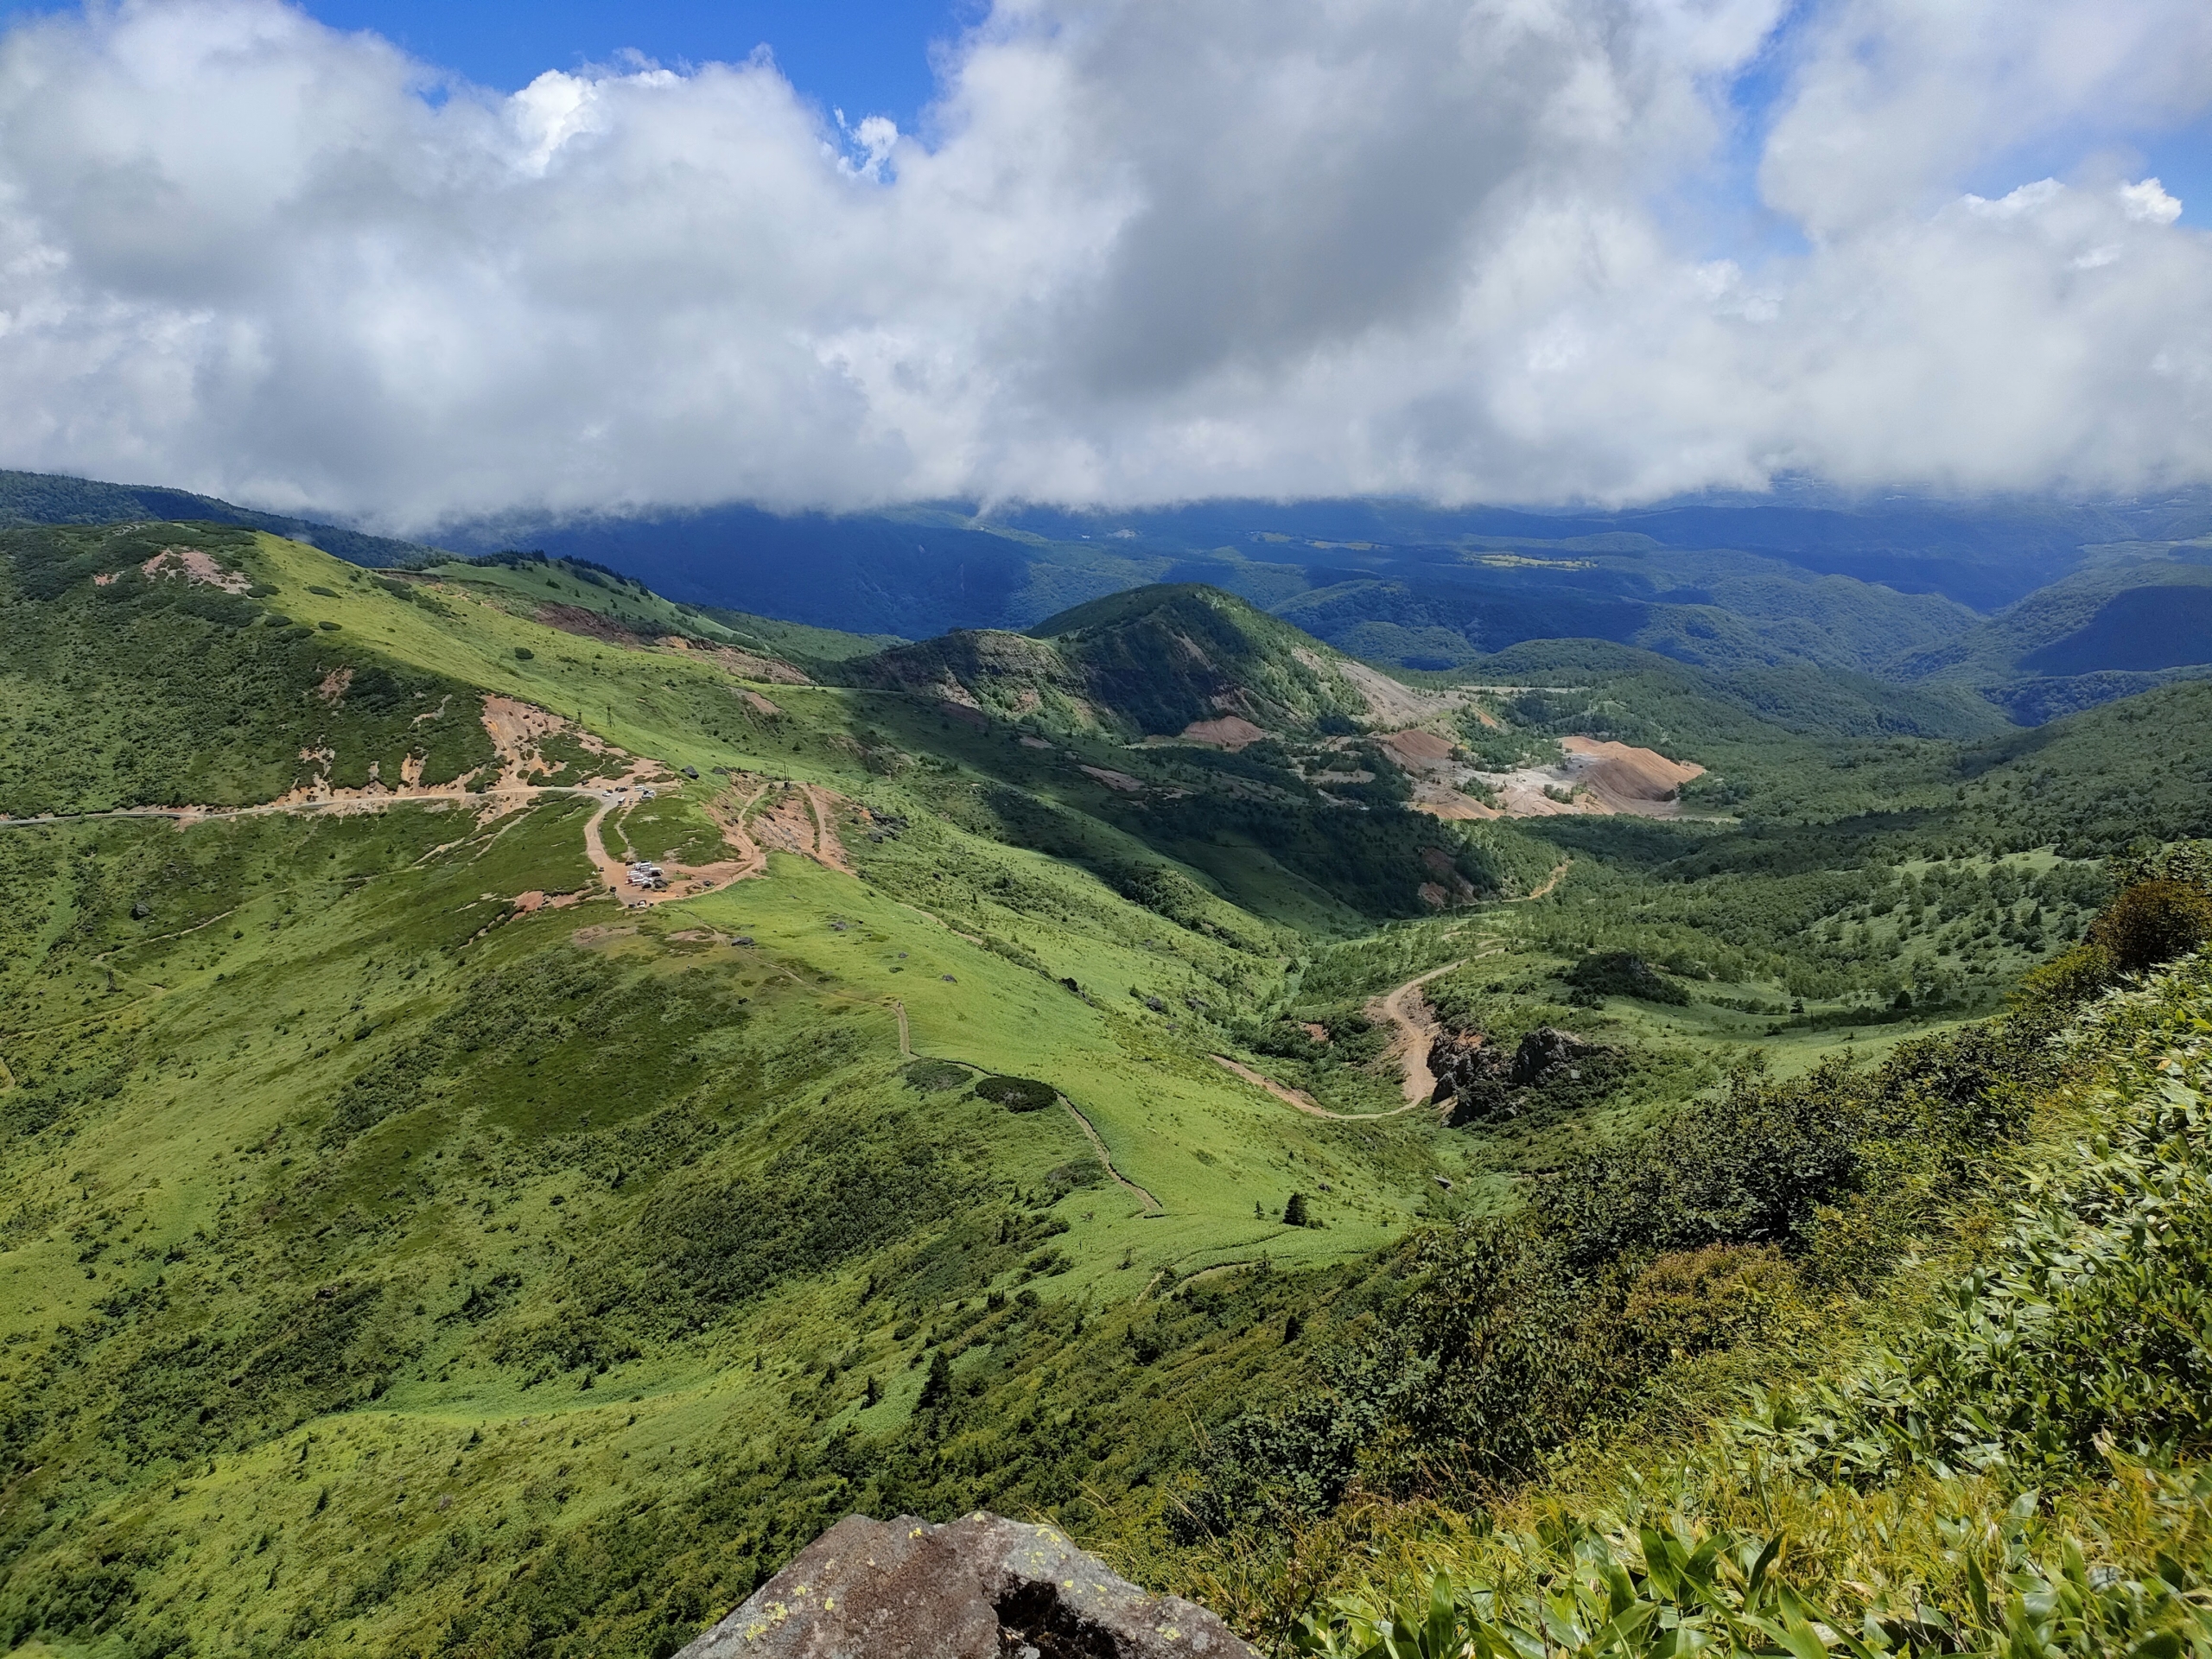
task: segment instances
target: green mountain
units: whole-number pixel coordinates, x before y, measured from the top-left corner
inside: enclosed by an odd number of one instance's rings
[[[1040,729],[1093,730],[1128,738],[1181,735],[1188,728],[1230,719],[1250,728],[1250,736],[1352,731],[1370,707],[1336,652],[1232,595],[1202,585],[1147,587],[1097,599],[1044,620],[1025,634],[963,630],[847,664],[845,673],[859,683],[893,688],[1002,719],[1031,719]]]
[[[263,530],[318,546],[354,563],[372,567],[408,566],[442,556],[438,550],[421,543],[381,537],[301,517],[267,513],[192,493],[156,486],[124,486],[58,475],[0,471],[0,526],[58,524],[122,524],[158,521],[195,521]]]
[[[1948,703],[1941,717],[1901,716],[1927,735],[1994,711],[2026,726],[2196,674],[2212,651],[2212,619],[2202,613],[2202,539],[2212,513],[2199,494],[2117,505],[1722,500],[1605,515],[1427,509],[1405,502],[1222,503],[1132,514],[987,513],[946,503],[867,514],[779,516],[742,505],[634,518],[504,518],[453,527],[448,539],[480,554],[472,569],[512,572],[510,599],[543,611],[549,578],[582,608],[809,664],[830,664],[928,635],[1028,630],[1096,599],[1157,585],[1203,584],[1236,594],[1353,658],[1402,672],[1459,671],[1532,642],[1599,639],[1665,657],[1771,709],[1787,709],[1848,685],[1850,700],[1891,707]],[[0,523],[216,521],[298,537],[369,567],[461,569],[452,554],[175,492],[26,474],[0,474]],[[616,615],[643,605],[649,579],[655,614]]]
[[[1446,1611],[1521,1619],[1522,1587],[1615,1584],[1647,1634],[1736,1611],[1785,1623],[1770,1575],[1854,1631],[1886,1618],[1976,1632],[2076,1583],[2121,1649],[2202,1596],[2193,1135],[2203,991],[2197,967],[2157,969],[2203,905],[2187,849],[2145,868],[2133,843],[2201,834],[2212,804],[2189,746],[2212,686],[2170,686],[2032,733],[1991,731],[1962,690],[1787,674],[1758,683],[1607,641],[1526,642],[1456,674],[1385,677],[1226,593],[1185,583],[1090,601],[1033,628],[897,645],[692,607],[596,565],[524,556],[380,574],[250,526],[145,521],[0,531],[0,1625],[25,1655],[671,1655],[844,1512],[1043,1514],[1140,1577],[1207,1599],[1264,1643],[1347,1643],[1417,1568],[1499,1590]],[[2018,1283],[2042,1299],[2033,1388],[1975,1344]],[[1703,768],[1618,810],[1575,766]],[[2041,1281],[2078,1225],[2121,1278]],[[2037,1234],[2008,1208],[2030,1192],[2070,1209]],[[1728,1446],[1777,1447],[1755,1491]],[[2157,1190],[2164,1232],[2113,1218]],[[1659,1495],[1624,1522],[1613,1475]]]
[[[1912,680],[1971,686],[2024,724],[2037,724],[2067,713],[2173,682],[2212,674],[2212,549],[2195,543],[2132,543],[2095,550],[2088,566],[2032,594],[1939,647],[1909,654],[1897,671]]]

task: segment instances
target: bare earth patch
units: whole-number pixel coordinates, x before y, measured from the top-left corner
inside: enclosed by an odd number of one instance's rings
[[[1416,772],[1448,769],[1455,746],[1449,740],[1435,733],[1420,728],[1408,728],[1384,734],[1378,741],[1404,768]]]
[[[709,655],[728,672],[740,678],[794,685],[805,685],[813,683],[804,673],[789,663],[730,647],[717,647],[704,655]]]
[[[534,619],[540,623],[572,634],[622,646],[639,647],[645,643],[634,631],[615,623],[599,613],[582,607],[550,601],[538,604]]]
[[[1135,793],[1142,792],[1144,786],[1141,781],[1125,773],[1110,769],[1082,764],[1078,769],[1110,788],[1120,791]]]
[[[1447,821],[1494,820],[1505,815],[1501,810],[1450,787],[1427,781],[1417,785],[1410,804],[1414,810]]]
[[[1255,723],[1234,715],[1205,721],[1191,722],[1180,734],[1181,741],[1218,747],[1234,752],[1267,737],[1268,734]]]
[[[1582,737],[1563,739],[1563,761],[1556,766],[1524,768],[1488,778],[1503,802],[1505,817],[1522,817],[1567,815],[1630,815],[1665,819],[1680,815],[1679,787],[1705,771],[1694,763],[1675,761],[1649,749]]]
[[[141,571],[149,578],[179,574],[190,582],[209,585],[234,594],[244,594],[252,584],[244,573],[226,570],[208,554],[201,550],[171,547],[162,550],[141,565]]]

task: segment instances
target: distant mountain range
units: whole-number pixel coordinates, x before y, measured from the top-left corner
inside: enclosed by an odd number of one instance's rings
[[[1607,512],[1435,508],[1382,499],[1285,503],[1224,500],[1126,513],[1027,507],[982,513],[954,503],[869,513],[776,515],[752,506],[556,519],[512,515],[456,524],[439,532],[443,549],[469,556],[526,549],[624,571],[672,601],[843,632],[923,640],[958,629],[1023,630],[1086,601],[1151,583],[1204,583],[1236,594],[1350,654],[1402,671],[1461,671],[1529,640],[1591,639],[1643,650],[1732,682],[1803,677],[1937,695],[1908,725],[1950,729],[1956,693],[2027,724],[2212,670],[2212,493],[2191,491],[2143,502],[1955,504],[1908,498],[1861,503],[1802,490]],[[0,524],[187,517],[274,530],[369,566],[427,564],[442,550],[173,491],[0,474]]]
[[[45,524],[91,524],[153,521],[210,522],[266,531],[314,545],[356,564],[389,568],[436,558],[439,550],[417,543],[376,536],[309,518],[256,511],[210,497],[161,486],[118,485],[59,475],[0,471],[0,528]]]

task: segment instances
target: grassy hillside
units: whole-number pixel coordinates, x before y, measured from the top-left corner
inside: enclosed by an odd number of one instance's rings
[[[1351,1527],[1395,1562],[1589,1431],[1673,1398],[1667,1319],[1725,1364],[1767,1362],[1700,1298],[1828,1319],[1823,1251],[1857,1295],[1904,1295],[1907,1243],[1972,1239],[1936,1197],[1992,1185],[2040,1130],[1990,1093],[1997,1073],[2044,1077],[2028,1027],[2000,1040],[1968,1024],[2074,940],[2113,889],[2094,821],[2074,812],[2077,849],[2012,848],[2004,781],[2036,779],[2054,814],[2109,789],[2124,703],[2028,755],[1936,738],[1796,730],[1645,657],[1595,657],[1541,692],[1366,688],[1279,620],[1192,588],[1086,604],[1039,634],[953,638],[819,684],[849,642],[750,632],[584,565],[521,560],[383,577],[276,537],[166,524],[14,532],[1,548],[0,780],[27,807],[86,816],[0,826],[0,1630],[31,1653],[670,1654],[844,1511],[1047,1513],[1153,1580],[1198,1589],[1280,1637],[1341,1573],[1298,1553]],[[1438,820],[1382,735],[1402,722],[1501,763],[1601,728],[1712,766],[1711,800],[1681,819]],[[1421,977],[1413,1007],[1504,1053],[1564,1030],[1580,1046],[1478,1118],[1408,1100],[1388,995]],[[1526,1412],[1420,1343],[1527,1287],[1533,1341],[1599,1361],[1605,1387],[1539,1374]],[[1234,695],[1275,736],[1239,745],[1157,741]],[[1577,1290],[1498,1248],[1577,1215]],[[1471,1488],[1413,1478],[1494,1438],[1500,1460]],[[672,867],[667,894],[618,885],[632,856]],[[1644,1310],[1614,1333],[1569,1329],[1583,1306]],[[2167,768],[2175,821],[2203,806],[2187,768]]]
[[[1690,1639],[1712,1654],[2190,1654],[2211,1639],[2202,1298],[2211,1280],[2202,1040],[2212,981],[2202,957],[2099,1005],[2033,1065],[1977,1070],[1955,1046],[1942,1062],[1948,1090],[1905,1113],[1921,1140],[1973,1137],[1934,1152],[1885,1150],[1880,1118],[1903,1106],[1912,1065],[1827,1078],[1823,1104],[1860,1115],[1852,1155],[1883,1165],[1881,1182],[1761,1230],[1757,1208],[1686,1218],[1674,1197],[1613,1163],[1555,1230],[1523,1228],[1505,1278],[1455,1295],[1445,1274],[1474,1252],[1501,1253],[1500,1229],[1459,1229],[1417,1263],[1432,1279],[1407,1301],[1410,1347],[1487,1335],[1497,1365],[1535,1364],[1541,1389],[1512,1401],[1466,1393],[1442,1403],[1497,1433],[1513,1420],[1557,1436],[1561,1412],[1597,1411],[1516,1491],[1469,1491],[1446,1463],[1394,1481],[1381,1435],[1329,1514],[1287,1525],[1282,1491],[1269,1535],[1219,1533],[1198,1580],[1306,1653],[1363,1654],[1393,1634],[1429,1653],[1669,1654]],[[1640,1271],[1608,1320],[1590,1318],[1541,1361],[1522,1344],[1559,1318],[1537,1289],[1603,1218]],[[1560,1387],[1592,1363],[1612,1367],[1607,1389]],[[1366,1376],[1344,1366],[1329,1404],[1338,1411]],[[1979,1122],[1942,1127],[1960,1105],[1979,1106]],[[1499,1319],[1508,1286],[1521,1298],[1516,1318]]]

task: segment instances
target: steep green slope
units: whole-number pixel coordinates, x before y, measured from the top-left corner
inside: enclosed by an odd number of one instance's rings
[[[855,683],[899,689],[1010,721],[1030,717],[1039,729],[1063,732],[1088,730],[1129,738],[1178,735],[1192,726],[1232,717],[1279,735],[1354,730],[1353,717],[1368,714],[1367,702],[1319,642],[1227,593],[1188,584],[1144,588],[1097,599],[1045,620],[1026,634],[964,631],[851,662],[844,671]]]
[[[358,788],[378,774],[396,781],[410,761],[426,783],[443,785],[493,758],[468,689],[447,675],[401,665],[343,631],[297,622],[276,608],[286,599],[252,531],[213,526],[141,525],[113,529],[0,532],[0,626],[6,638],[0,685],[10,716],[0,731],[0,817],[105,810],[124,805],[230,805],[277,798],[319,777]]]
[[[1184,584],[1152,587],[1100,598],[1048,618],[1029,632],[1056,645],[1077,666],[1092,694],[1141,733],[1173,734],[1190,723],[1235,714],[1274,731],[1344,730],[1344,722],[1368,714],[1367,701],[1309,637],[1233,596],[1202,586]]]
[[[1070,699],[1158,674],[1109,709],[1210,708],[1232,685],[1283,734],[1230,751],[1102,720],[1050,734],[1018,694],[949,707],[935,683],[791,684],[702,629],[657,644],[664,600],[529,562],[394,581],[270,537],[190,544],[251,585],[199,617],[210,582],[125,573],[199,532],[155,525],[145,545],[30,533],[7,543],[6,753],[109,755],[117,708],[165,708],[161,777],[220,778],[265,812],[0,825],[0,1427],[10,1503],[0,1513],[0,1630],[64,1651],[667,1655],[845,1510],[1047,1512],[1156,1579],[1198,1587],[1233,1534],[1191,1524],[1261,1408],[1318,1398],[1403,1312],[1442,1228],[1522,1213],[1605,1144],[1707,1160],[1708,1211],[1770,1166],[1830,1182],[1791,1227],[1889,1188],[1913,1199],[1957,1137],[1833,1145],[1835,1103],[1879,1116],[1829,1062],[1847,1043],[1915,1086],[1985,1075],[1985,1050],[1926,1044],[2069,943],[2107,890],[2100,865],[1998,850],[1950,778],[1954,743],[1808,737],[1700,692],[1695,677],[1408,700],[1429,725],[1515,750],[1594,725],[1696,747],[1754,799],[1847,805],[1893,786],[1928,791],[1923,829],[1842,833],[1789,817],[1446,823],[1420,813],[1337,658],[1230,600],[1185,588],[1082,607],[1048,639],[986,636],[1078,677]],[[1589,1047],[1575,1072],[1528,1081],[1507,1116],[1456,1128],[1405,1097],[1382,997],[1425,976],[1438,1017],[1503,1051],[1560,1027]],[[613,852],[719,870],[709,892],[608,890],[589,836]],[[426,766],[438,720],[499,758],[503,794],[472,749],[435,794]],[[538,590],[615,623],[602,638],[537,622]],[[140,804],[118,766],[74,785],[77,803]],[[2052,794],[2098,786],[2087,747],[2053,761]],[[376,674],[425,695],[352,711]],[[1664,1354],[1639,1346],[1614,1382],[1637,1385]],[[1459,1260],[1472,1294],[1496,1266],[1479,1249]],[[1700,1108],[1756,1052],[1769,1069]],[[1592,951],[1643,964],[1611,977],[1585,970]]]

